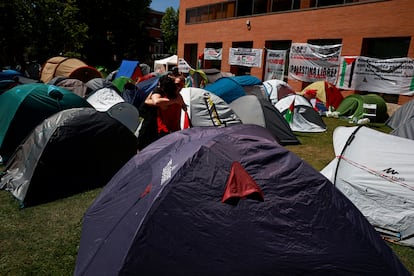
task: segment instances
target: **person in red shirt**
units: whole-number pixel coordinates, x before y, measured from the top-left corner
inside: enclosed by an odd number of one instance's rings
[[[144,118],[138,137],[138,144],[140,150],[161,137],[175,131],[180,130],[181,109],[186,110],[186,106],[180,93],[184,82],[179,76],[169,74],[161,77],[158,85],[149,95],[139,109],[140,117]]]

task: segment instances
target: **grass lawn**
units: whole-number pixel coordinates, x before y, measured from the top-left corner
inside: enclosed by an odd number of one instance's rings
[[[73,275],[82,224],[82,218],[85,211],[102,189],[96,189],[72,197],[25,209],[20,209],[17,201],[7,191],[0,191],[0,275]],[[324,118],[329,130],[324,133],[296,133],[302,144],[300,145],[287,146],[288,149],[295,153],[319,171],[329,163],[334,157],[332,142],[332,132],[338,125],[349,125],[346,121],[330,118]],[[389,243],[394,251],[412,274],[414,274],[414,248],[404,247]],[[371,125],[369,126],[380,131],[388,132],[391,130],[383,125]]]

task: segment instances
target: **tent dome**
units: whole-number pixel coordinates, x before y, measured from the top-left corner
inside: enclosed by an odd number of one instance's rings
[[[91,66],[89,66],[84,62],[76,58],[71,58],[59,56],[49,58],[46,62],[42,67],[40,80],[47,84],[52,78],[59,76],[68,77],[78,79],[86,83],[88,80],[95,78],[103,78],[102,74],[95,68]]]
[[[154,275],[375,275],[408,275],[408,272],[370,224],[350,201],[332,185],[330,181],[298,157],[279,144],[265,128],[255,125],[238,124],[227,128],[207,127],[191,128],[170,134],[156,141],[137,154],[113,177],[86,212],[84,217],[80,243],[74,275],[126,275],[131,274]]]

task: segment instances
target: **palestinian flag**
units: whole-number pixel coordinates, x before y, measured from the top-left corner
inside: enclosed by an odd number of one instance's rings
[[[295,104],[295,100],[294,98],[289,108],[286,112],[284,116],[287,122],[290,123],[293,121],[294,109]]]
[[[189,115],[187,111],[184,111],[184,118],[183,129],[191,128],[191,121],[189,117]]]

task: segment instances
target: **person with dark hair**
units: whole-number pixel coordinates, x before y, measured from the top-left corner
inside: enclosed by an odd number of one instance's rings
[[[181,78],[169,74],[161,77],[157,86],[148,96],[139,109],[140,116],[143,120],[138,137],[138,144],[139,150],[141,150],[148,145],[163,136],[175,131],[180,130],[181,109],[186,110],[186,106],[181,96],[180,91],[183,87]]]

